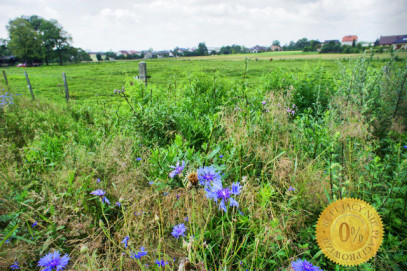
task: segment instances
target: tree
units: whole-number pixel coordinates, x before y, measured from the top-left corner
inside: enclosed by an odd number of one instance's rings
[[[28,21],[22,18],[17,18],[13,20],[10,20],[7,29],[9,33],[10,41],[8,46],[14,55],[25,61],[28,65],[32,65],[34,59],[38,59],[40,57],[41,47],[41,40],[38,34],[31,25]]]
[[[206,45],[205,42],[200,42],[202,43],[199,43],[197,51],[197,55],[201,56],[208,55],[208,50]]]
[[[375,43],[374,41],[374,46],[378,46],[380,43],[379,39],[376,39]]]
[[[102,57],[100,53],[97,53],[96,56],[97,60],[100,61],[102,60]],[[124,59],[124,55],[120,55],[123,56]]]
[[[280,46],[280,41],[276,40],[275,39],[272,43],[273,46]]]
[[[352,42],[352,47],[355,48],[356,46],[356,42],[354,38]]]

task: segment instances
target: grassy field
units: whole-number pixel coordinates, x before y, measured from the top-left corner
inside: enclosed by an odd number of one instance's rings
[[[158,59],[146,60],[150,77],[149,82],[161,88],[169,88],[187,83],[194,74],[199,73],[212,74],[219,73],[233,80],[241,80],[245,69],[245,58],[249,59],[246,76],[248,86],[255,86],[263,82],[263,78],[279,70],[283,70],[297,74],[302,74],[305,69],[311,69],[322,65],[329,75],[338,71],[339,62],[346,63],[347,59],[357,57],[362,55],[334,54],[323,54],[296,52],[274,52],[256,54],[213,56],[186,58]],[[141,60],[135,61],[123,61],[88,63],[74,65],[24,68],[10,67],[3,69],[7,75],[10,87],[15,91],[29,97],[24,71],[28,73],[36,97],[59,102],[64,102],[64,91],[62,73],[66,72],[72,102],[81,104],[89,102],[93,103],[98,100],[111,101],[113,96],[113,90],[121,88],[125,83],[127,79],[138,75],[138,64]],[[389,54],[381,54],[375,58],[375,62],[380,65],[389,58]],[[400,53],[400,58],[407,58],[407,53]],[[272,56],[273,62],[268,61]],[[0,81],[4,84],[3,77]]]
[[[293,271],[292,262],[307,261],[324,270],[407,270],[407,231],[404,223],[407,212],[407,63],[404,58],[366,57],[343,55],[322,55],[295,53],[257,54],[258,60],[243,60],[236,56],[147,60],[149,73],[152,77],[147,88],[132,78],[138,74],[138,61],[124,61],[30,68],[6,68],[10,90],[0,81],[0,90],[22,95],[0,95],[0,270],[7,270],[16,263],[24,270],[40,270],[39,260],[49,253],[57,252],[70,258],[64,270],[270,270]],[[346,196],[362,199],[375,207],[385,225],[382,246],[373,258],[357,267],[344,267],[331,262],[319,249],[314,232],[318,217],[328,204]],[[69,107],[64,102],[62,71],[67,74],[72,100]],[[37,100],[31,101],[23,73],[28,72]],[[123,87],[126,91],[116,94],[112,91]]]

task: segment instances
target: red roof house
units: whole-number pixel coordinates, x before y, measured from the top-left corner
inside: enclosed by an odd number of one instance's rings
[[[342,39],[342,44],[347,45],[352,45],[354,40],[356,44],[358,40],[358,37],[355,35],[346,35],[348,36],[344,36]]]

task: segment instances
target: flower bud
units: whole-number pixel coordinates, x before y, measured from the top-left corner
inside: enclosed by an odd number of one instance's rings
[[[83,254],[87,253],[89,250],[89,248],[85,245],[83,245],[80,250],[80,253]]]
[[[120,197],[119,200],[120,203],[123,203],[124,202],[124,198]]]

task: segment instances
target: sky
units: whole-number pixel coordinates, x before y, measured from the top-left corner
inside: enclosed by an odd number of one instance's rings
[[[0,0],[0,38],[9,38],[6,26],[9,20],[24,15],[37,15],[47,19],[56,19],[73,38],[73,46],[92,51],[147,50],[168,50],[177,47],[188,48],[197,47],[199,42],[205,42],[208,48],[236,44],[251,47],[257,45],[270,46],[274,40],[279,40],[281,45],[303,38],[323,40],[334,39],[341,40],[344,35],[357,35],[360,41],[374,41],[381,36],[407,34],[407,0],[250,0],[98,0]]]

